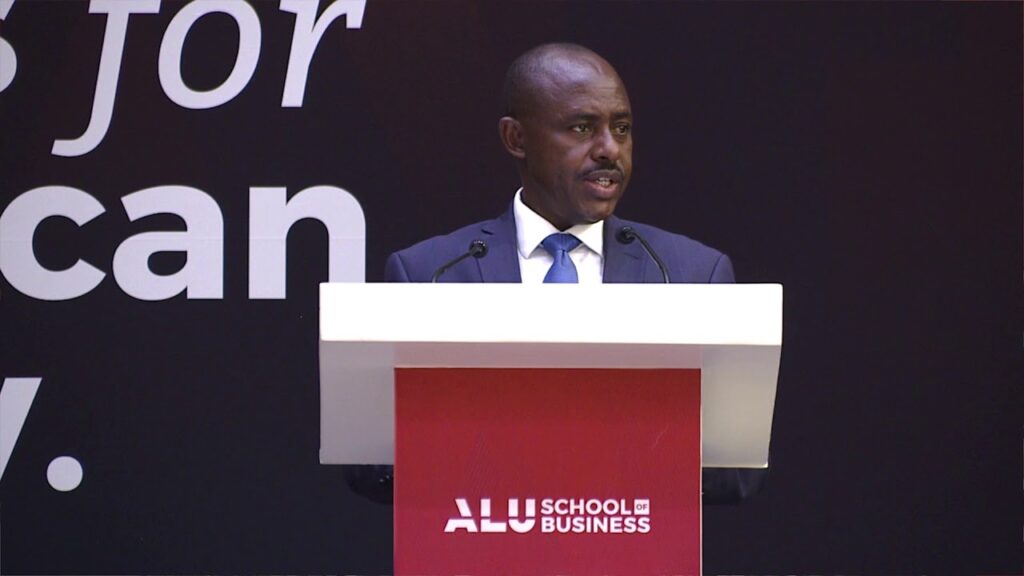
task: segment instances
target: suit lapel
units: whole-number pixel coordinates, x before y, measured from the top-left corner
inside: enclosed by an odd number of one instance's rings
[[[482,282],[521,283],[514,216],[511,207],[497,219],[484,223],[481,227],[482,239],[488,243],[488,255],[477,260],[479,266]]]
[[[625,223],[619,219],[613,216],[606,219],[604,227],[604,260],[603,283],[640,283],[644,282],[646,259],[641,246],[635,241],[629,245],[620,243],[615,237],[616,233]]]

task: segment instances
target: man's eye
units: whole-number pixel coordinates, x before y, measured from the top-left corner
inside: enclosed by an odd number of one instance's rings
[[[585,134],[590,132],[590,126],[586,124],[579,124],[571,126],[571,131],[581,134]]]
[[[631,125],[627,124],[622,124],[614,127],[615,133],[619,135],[626,135],[630,133],[631,129]]]

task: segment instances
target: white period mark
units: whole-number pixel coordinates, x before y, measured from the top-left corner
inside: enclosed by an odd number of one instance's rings
[[[35,397],[43,378],[33,377],[31,378],[5,378],[0,389],[0,479],[2,479]],[[81,463],[71,456],[61,456],[52,460],[47,469],[47,480],[53,489],[63,492],[74,490],[80,485],[83,477],[83,469]]]
[[[52,488],[61,492],[68,492],[77,488],[81,483],[83,476],[83,469],[81,465],[75,458],[68,456],[60,456],[51,461],[47,469],[47,479]]]

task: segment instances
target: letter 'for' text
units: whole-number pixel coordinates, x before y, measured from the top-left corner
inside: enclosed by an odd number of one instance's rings
[[[346,15],[346,29],[360,29],[365,9],[366,0],[336,0],[321,14],[320,19],[316,20],[318,0],[280,0],[280,10],[294,13],[296,17],[282,100],[282,107],[301,107],[303,103],[309,68],[314,53],[324,33],[330,24],[341,15]]]
[[[109,127],[113,110],[129,17],[132,13],[158,13],[161,0],[92,0],[89,7],[89,13],[104,13],[108,15],[100,60],[91,118],[87,129],[79,138],[70,140],[55,140],[52,149],[52,154],[67,157],[81,156],[93,150],[102,141]]]
[[[158,61],[158,70],[160,83],[168,97],[180,106],[191,109],[207,109],[222,105],[237,96],[245,87],[254,73],[257,66],[261,45],[261,29],[257,13],[248,3],[234,0],[202,0],[189,3],[177,13],[168,26],[161,44]],[[221,85],[206,91],[193,90],[184,83],[181,72],[181,56],[186,35],[199,18],[212,13],[225,13],[236,21],[239,32],[239,43],[234,66],[228,77]]]

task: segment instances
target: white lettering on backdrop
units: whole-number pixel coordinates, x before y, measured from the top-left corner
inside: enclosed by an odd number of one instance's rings
[[[223,217],[217,202],[203,190],[179,185],[154,186],[128,195],[121,199],[130,222],[155,214],[174,214],[185,222],[185,231],[143,232],[123,240],[113,255],[112,268],[116,283],[125,293],[140,300],[165,300],[185,292],[188,299],[223,299]],[[286,295],[287,233],[296,222],[309,218],[323,223],[328,235],[328,281],[362,282],[365,278],[365,215],[354,195],[339,187],[320,185],[299,191],[289,201],[284,187],[250,187],[249,271],[249,296],[253,299],[284,299]],[[32,298],[51,301],[75,299],[90,292],[105,278],[105,272],[81,259],[64,270],[51,270],[41,265],[33,247],[37,229],[44,220],[61,216],[81,227],[106,211],[96,198],[82,190],[66,186],[42,186],[19,195],[0,214],[0,272],[15,289]],[[169,275],[157,275],[149,268],[149,257],[158,252],[183,252],[186,258],[181,270]]]
[[[257,68],[261,45],[261,26],[255,11],[245,0],[193,0],[176,14],[165,31],[157,60],[159,81],[167,97],[180,106],[191,109],[213,108],[229,102],[244,90]],[[54,140],[51,152],[55,156],[73,157],[85,155],[96,148],[106,136],[113,114],[126,36],[131,14],[159,14],[161,0],[91,0],[88,11],[93,14],[106,14],[107,18],[90,120],[84,133],[76,138]],[[316,18],[319,0],[281,0],[279,10],[296,15],[282,97],[281,107],[302,107],[310,64],[316,49],[328,27],[342,15],[346,15],[346,29],[361,29],[366,0],[335,0]],[[239,31],[239,43],[233,68],[224,82],[210,90],[195,90],[187,86],[182,77],[182,52],[189,30],[201,17],[214,13],[228,14],[235,22]],[[15,50],[6,40],[0,38],[0,92],[14,80],[17,61]],[[0,19],[5,19],[15,0],[0,0]]]

